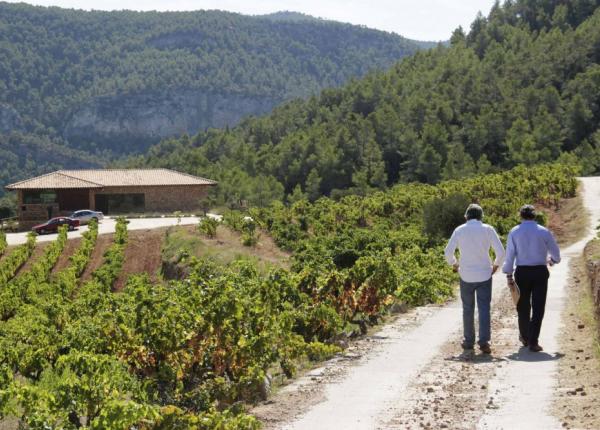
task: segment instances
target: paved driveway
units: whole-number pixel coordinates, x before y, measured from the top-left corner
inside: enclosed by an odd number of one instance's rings
[[[177,225],[178,219],[174,217],[166,217],[162,218],[151,218],[129,219],[128,230],[136,230],[151,229],[170,226]],[[116,219],[106,218],[99,223],[99,234],[106,234],[115,232]],[[10,233],[6,235],[8,245],[18,245],[26,242],[27,231],[18,233]],[[192,217],[182,217],[180,223],[182,225],[197,224],[200,218],[194,216]],[[69,239],[80,237],[82,233],[88,229],[88,226],[83,226],[78,229],[67,234]],[[52,241],[56,239],[56,234],[38,235],[37,242]]]

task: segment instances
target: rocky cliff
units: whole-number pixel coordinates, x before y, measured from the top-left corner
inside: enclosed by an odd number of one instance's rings
[[[163,92],[149,92],[98,97],[74,110],[64,129],[64,138],[71,142],[77,141],[81,145],[96,143],[107,149],[128,153],[142,151],[163,138],[195,133],[209,127],[235,126],[244,116],[268,113],[280,100],[268,97],[251,97],[233,94],[213,93],[195,89],[178,89]]]

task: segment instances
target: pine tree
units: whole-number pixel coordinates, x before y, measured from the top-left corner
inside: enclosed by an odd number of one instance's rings
[[[454,30],[450,39],[450,42],[453,46],[461,43],[465,43],[466,39],[466,35],[462,26],[459,26],[458,28]]]
[[[486,174],[491,172],[492,170],[492,165],[488,158],[484,153],[479,159],[477,162],[477,172],[480,174]]]
[[[533,136],[539,151],[539,160],[543,162],[547,162],[555,160],[560,154],[563,138],[561,127],[557,119],[544,108],[535,116],[533,123],[536,125],[533,130]]]
[[[583,140],[590,130],[590,122],[593,117],[593,114],[589,108],[585,100],[581,94],[576,94],[568,105],[566,115],[567,128],[569,131],[569,143],[566,149],[573,149]]]
[[[311,202],[315,200],[321,196],[321,178],[318,173],[316,169],[313,168],[310,172],[306,180],[306,194]]]
[[[440,170],[442,158],[431,146],[426,146],[422,152],[419,158],[419,163],[418,172],[421,177],[423,181],[432,184],[438,182],[440,175]]]
[[[307,200],[307,194],[303,192],[301,187],[300,184],[299,184],[294,187],[292,193],[287,196],[287,201],[289,204],[293,204],[299,201],[303,200]]]
[[[446,162],[442,173],[443,179],[458,179],[467,177],[473,175],[477,169],[471,156],[467,153],[466,153],[462,144],[456,143],[450,148]]]
[[[536,142],[530,131],[529,124],[521,118],[519,118],[513,122],[513,124],[507,135],[507,146],[509,150],[509,156],[511,161],[515,164],[523,164],[530,165],[538,161],[539,157]]]
[[[367,143],[363,157],[363,168],[366,172],[367,182],[370,186],[381,188],[386,187],[387,176],[381,150],[374,139],[370,139]]]

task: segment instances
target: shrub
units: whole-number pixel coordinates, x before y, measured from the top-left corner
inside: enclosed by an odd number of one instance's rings
[[[256,223],[253,218],[247,216],[241,219],[241,224],[242,242],[244,246],[254,246],[258,243],[259,235],[257,232],[257,227]]]
[[[546,226],[548,222],[548,217],[546,213],[542,211],[536,211],[536,216],[535,220],[541,225],[544,226]]]
[[[307,357],[312,361],[322,361],[327,360],[331,358],[341,351],[341,348],[335,345],[326,344],[319,342],[313,342],[306,344],[305,348]]]
[[[223,216],[223,223],[228,226],[235,231],[241,232],[243,226],[244,218],[241,212],[232,210],[224,213]]]
[[[455,193],[443,198],[434,198],[424,205],[423,210],[424,231],[431,239],[436,240],[449,237],[457,226],[464,223],[464,214],[467,207],[471,202],[469,198],[465,195],[460,193]]]
[[[198,231],[203,234],[209,238],[215,238],[217,233],[217,229],[220,222],[216,219],[209,217],[205,217],[200,220],[198,226]]]
[[[7,244],[6,235],[1,229],[0,231],[0,255],[2,255],[5,251],[7,247]]]
[[[242,234],[242,244],[245,246],[254,246],[258,243],[259,235],[254,231],[244,231]]]

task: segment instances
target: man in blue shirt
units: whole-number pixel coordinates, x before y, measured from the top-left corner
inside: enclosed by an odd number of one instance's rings
[[[524,205],[520,210],[521,224],[512,229],[507,239],[506,254],[503,271],[507,276],[509,287],[516,283],[520,290],[520,297],[517,306],[520,339],[524,346],[528,346],[531,351],[538,352],[543,350],[538,341],[545,310],[549,273],[547,266],[560,262],[560,251],[554,237],[549,230],[537,224],[535,220],[536,214],[533,205]]]

